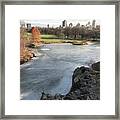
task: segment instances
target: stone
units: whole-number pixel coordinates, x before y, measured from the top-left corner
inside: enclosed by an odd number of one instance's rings
[[[91,67],[92,69],[96,71],[100,71],[100,62],[97,62],[91,65]]]
[[[72,76],[72,85],[70,91],[65,95],[57,94],[54,96],[46,94],[43,94],[41,98],[41,99],[45,99],[54,100],[52,99],[59,100],[79,100],[77,99],[82,100],[99,100],[100,98],[100,70],[99,72],[100,68],[99,69],[100,65],[100,62],[99,62],[92,64],[92,66],[90,68],[82,66],[75,69],[75,70]]]

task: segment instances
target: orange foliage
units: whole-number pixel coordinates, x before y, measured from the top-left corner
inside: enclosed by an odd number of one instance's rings
[[[20,62],[21,64],[29,60],[30,58],[31,60],[32,55],[31,51],[25,46],[26,44],[26,37],[24,36],[26,32],[26,29],[24,28],[20,28]]]
[[[33,57],[33,54],[32,49],[28,48],[27,46],[26,48],[27,44],[34,44],[35,46],[36,47],[40,45],[41,44],[40,40],[41,42],[40,33],[37,27],[33,27],[32,30],[32,37],[28,37],[27,34],[27,33],[26,29],[21,27],[20,30],[20,62],[21,64],[28,61],[29,60]]]
[[[36,46],[40,45],[41,41],[40,34],[40,32],[37,27],[32,27],[32,34],[33,40],[33,44]]]
[[[20,28],[20,59],[22,59],[24,55],[25,49],[24,34],[25,30],[24,28]]]

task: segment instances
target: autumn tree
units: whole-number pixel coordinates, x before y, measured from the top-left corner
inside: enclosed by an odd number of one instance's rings
[[[33,56],[32,52],[30,50],[27,46],[28,42],[30,42],[29,37],[28,37],[26,29],[21,27],[20,30],[20,64],[24,64],[22,63],[26,62],[32,58]]]
[[[32,44],[36,45],[34,46],[39,46],[41,43],[41,39],[40,34],[41,36],[40,32],[37,27],[32,27]]]

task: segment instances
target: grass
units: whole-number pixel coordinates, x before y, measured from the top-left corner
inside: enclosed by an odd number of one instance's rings
[[[58,39],[41,39],[41,42],[45,44],[58,43],[66,43],[66,40]]]
[[[41,42],[45,44],[58,43],[72,43],[74,45],[84,45],[88,43],[84,40],[71,40],[57,39],[59,38],[55,35],[48,35],[45,34],[41,35]]]
[[[84,43],[88,42],[85,40],[70,40],[56,39],[41,39],[41,42],[45,44],[59,43],[72,43],[74,46],[74,44],[77,45],[86,45]]]
[[[86,45],[88,40],[68,40],[62,39],[58,39],[56,35],[51,35],[53,34],[50,35],[46,34],[42,34],[41,36],[40,34],[41,40],[41,41],[43,44],[47,44],[58,43],[70,43],[74,45]],[[27,39],[32,38],[32,34],[31,33],[27,33],[26,35],[25,33],[25,36]]]
[[[58,37],[55,35],[48,35],[45,34],[41,35],[41,38],[44,39],[56,39]]]

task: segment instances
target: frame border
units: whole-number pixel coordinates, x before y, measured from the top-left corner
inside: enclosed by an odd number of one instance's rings
[[[1,77],[0,86],[1,86],[0,93],[0,119],[118,119],[118,120],[120,119],[119,112],[120,112],[119,109],[119,88],[119,41],[120,35],[119,37],[120,32],[119,30],[120,26],[119,22],[120,16],[120,1],[118,0],[107,0],[109,1],[102,0],[98,1],[90,0],[79,0],[75,1],[73,0],[59,1],[55,0],[55,1],[46,0],[44,1],[2,1],[1,6],[1,27],[1,52],[0,56],[1,60],[0,68],[1,72],[0,77]],[[82,5],[115,5],[115,115],[5,115],[5,5],[79,5],[77,4]]]

